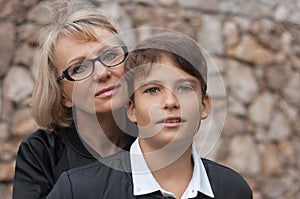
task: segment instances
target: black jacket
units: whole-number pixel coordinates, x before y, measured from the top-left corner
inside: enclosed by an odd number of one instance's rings
[[[161,195],[160,192],[156,192],[138,197],[133,196],[133,190],[132,177],[130,171],[130,160],[128,152],[123,153],[112,156],[102,160],[102,162],[96,162],[86,166],[68,171],[63,173],[46,199],[123,199],[146,198],[166,198]],[[252,199],[252,192],[246,181],[236,172],[226,167],[209,160],[202,159],[211,184],[215,199]],[[201,199],[206,199],[211,198],[199,192],[196,198]],[[110,168],[112,164],[114,168]]]
[[[84,146],[76,131],[75,127],[56,127],[54,131],[50,133],[44,130],[40,129],[28,136],[21,144],[17,155],[14,180],[13,183],[13,199],[42,199],[46,197],[63,171],[82,166],[84,166],[97,160],[92,156]],[[132,139],[125,150],[129,150],[131,144],[133,141]]]

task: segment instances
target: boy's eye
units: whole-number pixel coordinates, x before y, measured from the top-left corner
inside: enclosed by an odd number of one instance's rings
[[[144,91],[146,93],[152,94],[157,93],[160,91],[159,88],[153,87],[151,88],[149,88]]]
[[[181,85],[183,86],[179,86],[178,89],[179,92],[184,92],[193,91],[194,90],[192,86],[190,85]]]

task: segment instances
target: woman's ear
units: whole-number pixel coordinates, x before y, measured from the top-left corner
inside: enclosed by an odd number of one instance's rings
[[[71,99],[64,93],[62,91],[62,100],[61,100],[63,105],[66,107],[71,108],[72,108],[73,104]]]
[[[206,94],[202,100],[201,119],[206,119],[208,116],[210,111],[211,103],[210,97]]]
[[[130,99],[127,111],[127,115],[130,121],[134,123],[138,122],[137,121],[136,117],[135,110],[134,100],[132,99]]]

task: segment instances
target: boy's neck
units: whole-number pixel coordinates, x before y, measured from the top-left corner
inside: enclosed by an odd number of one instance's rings
[[[184,152],[179,153],[177,152],[181,150],[161,150],[161,152],[156,153],[152,155],[147,155],[147,152],[143,151],[143,147],[145,150],[145,146],[143,146],[143,142],[139,142],[145,158],[146,162],[154,177],[161,187],[165,190],[171,192],[175,194],[176,198],[180,198],[188,186],[192,178],[194,166],[192,156],[192,145],[186,145]],[[150,152],[148,147],[148,153]]]

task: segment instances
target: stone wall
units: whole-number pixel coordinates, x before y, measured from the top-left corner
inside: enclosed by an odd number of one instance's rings
[[[226,88],[226,119],[222,134],[210,157],[240,172],[247,180],[253,189],[255,199],[293,199],[300,198],[300,124],[299,120],[300,106],[300,6],[299,0],[160,0],[156,1],[144,0],[89,0],[94,4],[98,5],[114,16],[120,23],[123,30],[139,27],[153,26],[174,29],[190,36],[204,46],[218,67]],[[35,124],[30,114],[29,103],[34,83],[32,76],[32,65],[36,43],[36,34],[47,18],[40,7],[44,1],[34,0],[0,0],[0,178],[0,198],[4,199],[11,198],[12,185],[15,161],[18,146],[22,139],[36,128]]]

